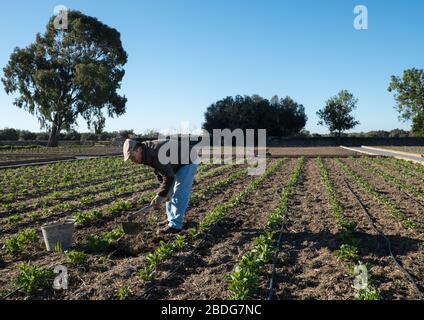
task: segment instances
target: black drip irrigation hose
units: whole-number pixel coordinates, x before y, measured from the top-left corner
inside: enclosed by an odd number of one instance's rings
[[[392,245],[388,237],[378,228],[376,226],[372,219],[370,214],[368,210],[363,203],[357,194],[353,190],[347,181],[345,179],[345,183],[347,187],[357,200],[368,219],[370,224],[374,230],[376,232],[384,239],[387,244],[388,250],[391,258],[395,264],[408,280],[412,285],[415,289],[418,295],[420,300],[424,300],[424,295],[411,275],[402,266],[398,261],[395,256],[392,250]]]
[[[283,236],[283,232],[286,230],[287,231],[286,225],[287,217],[287,209],[284,215],[280,231],[278,240],[275,249],[275,256],[274,254],[273,261],[272,270],[270,282],[268,290],[268,296],[267,300],[272,300],[274,295],[274,291],[276,272],[276,266],[277,260],[280,250]]]
[[[399,190],[405,194],[409,199],[415,202],[415,203],[423,208],[424,208],[424,204],[420,201],[417,199],[416,199],[411,195],[407,192],[403,190],[400,187]]]

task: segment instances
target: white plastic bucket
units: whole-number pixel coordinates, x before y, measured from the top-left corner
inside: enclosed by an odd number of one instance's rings
[[[60,222],[42,226],[41,228],[43,235],[45,244],[48,251],[52,251],[58,248],[61,250],[65,250],[69,248],[73,245],[73,234],[75,227],[75,220],[67,220],[64,222]]]

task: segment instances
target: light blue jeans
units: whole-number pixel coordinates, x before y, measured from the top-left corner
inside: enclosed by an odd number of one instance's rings
[[[190,164],[182,167],[177,171],[174,184],[171,190],[171,195],[170,199],[166,204],[166,211],[169,223],[169,227],[181,230],[183,227],[183,221],[185,213],[189,203],[192,187],[193,181],[199,164]]]

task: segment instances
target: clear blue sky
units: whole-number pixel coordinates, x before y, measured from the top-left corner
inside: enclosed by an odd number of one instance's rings
[[[387,90],[391,74],[400,75],[404,69],[413,67],[424,68],[424,1],[344,0],[275,0],[167,0],[76,1],[60,0],[44,0],[30,1],[16,0],[2,2],[0,17],[1,40],[0,61],[1,69],[5,66],[14,47],[25,47],[34,40],[36,32],[42,32],[56,5],[62,4],[71,9],[77,9],[88,15],[92,15],[121,32],[124,47],[130,55],[121,91],[128,99],[126,116],[107,120],[106,130],[135,129],[136,133],[149,129],[178,128],[181,121],[188,121],[195,127],[201,127],[204,112],[210,104],[226,96],[240,94],[258,94],[269,99],[276,94],[280,96],[288,95],[304,105],[309,119],[306,129],[315,132],[326,132],[325,128],[317,126],[316,112],[328,98],[342,89],[348,89],[360,100],[355,113],[361,123],[354,131],[365,131],[377,129],[409,128],[409,124],[398,123],[393,96]],[[0,88],[0,128],[9,127],[39,131],[38,119],[12,105],[13,97],[8,95]],[[365,4],[369,11],[369,30],[358,31],[353,28],[354,6]],[[80,122],[79,131],[87,131],[85,124]]]

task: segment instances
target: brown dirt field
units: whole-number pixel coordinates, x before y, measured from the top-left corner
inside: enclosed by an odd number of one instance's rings
[[[345,181],[347,181],[356,194],[358,194],[379,227],[389,238],[392,243],[395,255],[405,261],[421,258],[419,270],[423,270],[424,260],[421,253],[416,249],[421,240],[411,232],[402,227],[394,218],[385,213],[386,209],[379,204],[359,187],[355,183],[350,177],[346,176],[336,164],[331,160],[326,160],[325,164],[328,170],[336,192],[345,214],[350,220],[358,223],[356,237],[360,239],[360,256],[364,263],[371,263],[372,267],[370,271],[374,277],[375,285],[382,295],[383,299],[416,299],[417,297],[413,288],[389,257],[386,243],[373,229],[368,219],[355,198],[347,187]]]
[[[121,200],[125,201],[132,200],[136,201],[137,198],[148,192],[155,190],[160,185],[157,183],[148,188],[144,187],[135,192],[124,193],[118,196],[109,197],[105,199],[98,200],[98,199],[87,205],[80,204],[78,200],[80,196],[70,197],[74,201],[66,200],[58,200],[58,202],[63,201],[69,203],[73,202],[80,206],[75,208],[58,213],[52,213],[47,216],[43,216],[34,221],[29,218],[25,218],[17,224],[13,225],[8,224],[6,220],[0,220],[0,232],[1,230],[0,242],[6,236],[15,232],[16,229],[40,227],[44,224],[54,222],[63,218],[72,217],[72,214],[79,211],[92,210],[96,209],[101,211],[104,210],[116,201]],[[195,181],[193,187],[201,189],[206,185],[213,183],[223,177],[218,175],[218,176],[209,177],[206,181]],[[42,209],[32,211],[29,209],[27,210],[19,211],[20,213],[30,211],[33,213],[36,212],[42,213]],[[121,216],[120,215],[109,217],[109,220],[113,220]],[[226,170],[221,174],[225,174],[234,169],[232,168]],[[121,185],[132,185],[126,181],[126,182]],[[145,182],[145,177],[139,181]],[[204,171],[200,174],[203,174],[208,171]],[[2,217],[6,217],[10,214],[7,214]],[[98,224],[93,226],[97,228]],[[101,221],[106,221],[106,218]],[[31,201],[27,203],[30,205]]]
[[[403,213],[410,219],[415,222],[420,224],[420,228],[416,231],[423,235],[424,227],[424,210],[416,201],[411,201],[410,197],[401,192],[398,187],[391,182],[387,181],[383,178],[367,171],[357,164],[350,159],[343,159],[342,161],[347,164],[348,164],[350,168],[363,177],[380,193],[387,197],[394,202]]]
[[[349,299],[352,295],[351,281],[346,274],[346,269],[336,258],[333,251],[338,248],[336,237],[338,226],[331,213],[329,203],[324,193],[324,188],[321,183],[318,168],[314,159],[307,159],[302,171],[294,194],[290,201],[289,209],[287,213],[287,227],[288,231],[283,234],[282,246],[277,260],[275,294],[276,299]]]
[[[338,147],[271,147],[267,149],[271,156],[289,156],[293,157],[308,156],[315,157],[319,156],[324,157],[335,157],[356,156],[360,156],[360,154],[355,152],[351,151]]]
[[[145,222],[144,232],[136,236],[124,236],[115,248],[103,255],[90,255],[88,267],[80,268],[70,268],[72,287],[67,293],[54,292],[50,290],[46,290],[33,297],[36,298],[73,299],[89,299],[114,298],[123,276],[128,275],[128,279],[131,284],[138,281],[134,274],[135,270],[132,266],[141,264],[144,259],[143,253],[152,251],[162,240],[169,240],[172,236],[161,237],[156,235],[157,223],[165,218],[164,214],[158,215],[157,210],[146,214],[142,222]],[[52,266],[64,263],[65,258],[59,254],[45,252],[40,241],[37,246],[19,258],[8,255],[1,257],[4,261],[3,272],[8,275],[0,280],[0,285],[7,291],[11,291],[13,287],[12,280],[17,273],[16,264],[20,261],[32,261],[41,266]],[[203,215],[213,208],[216,204],[226,200],[234,194],[242,189],[245,184],[253,178],[249,176],[245,176],[236,180],[229,186],[214,194],[210,194],[196,206],[188,209],[185,219],[187,228],[196,225]],[[118,226],[117,221],[123,215],[116,215],[98,221],[89,227],[79,227],[75,233],[75,240],[79,245],[75,248],[83,251],[86,240],[89,235],[102,233]],[[215,179],[222,178],[222,176],[199,183],[198,187],[201,189]],[[110,283],[116,283],[116,286],[111,286]],[[129,275],[132,270],[131,277]]]
[[[390,166],[381,164],[380,163],[370,162],[364,162],[371,167],[377,168],[378,170],[382,171],[386,174],[395,178],[410,186],[412,186],[418,189],[423,190],[424,186],[423,182],[415,177],[411,176],[413,173],[410,175],[408,175],[403,172],[399,172],[399,170],[393,170]],[[407,190],[403,190],[410,193],[412,193],[411,192]]]
[[[306,156],[315,157],[319,156],[324,157],[338,157],[357,156],[361,156],[361,154],[356,152],[344,149],[340,147],[269,147],[265,149],[259,149],[263,153],[266,153],[268,157],[280,157],[284,156],[291,157],[295,157]],[[243,154],[245,149],[243,148],[238,149],[236,148],[222,148],[222,152],[226,155],[230,155]],[[205,157],[213,152],[213,148],[210,150],[204,150],[203,153]],[[258,149],[254,148],[255,155],[257,153]]]
[[[218,222],[216,226],[206,235],[205,241],[189,259],[182,266],[178,273],[165,280],[154,283],[155,290],[150,292],[149,299],[169,299],[182,300],[191,299],[214,300],[224,299],[229,296],[225,275],[231,273],[242,256],[251,248],[253,239],[262,234],[269,213],[277,206],[281,190],[294,168],[296,160],[288,160],[273,176],[254,192],[238,207],[229,212],[225,218]],[[165,274],[179,261],[171,261],[162,269]]]
[[[268,214],[276,207],[280,195],[298,160],[295,155],[287,155],[288,159],[273,176],[250,194],[246,200],[231,210],[213,227],[196,240],[190,239],[187,247],[171,259],[159,264],[155,280],[145,283],[135,275],[145,262],[144,254],[155,250],[161,240],[170,241],[174,236],[157,236],[155,232],[159,221],[165,220],[164,212],[153,211],[148,213],[140,220],[144,225],[143,232],[135,236],[127,235],[103,254],[86,251],[87,237],[115,229],[125,217],[126,213],[107,216],[86,227],[78,227],[75,233],[76,249],[89,253],[87,265],[69,268],[69,291],[55,291],[49,286],[29,296],[18,292],[9,299],[115,299],[119,288],[128,287],[131,293],[129,299],[169,299],[173,300],[196,299],[218,300],[228,297],[226,274],[231,273],[239,260],[252,247],[254,238],[262,233]],[[283,234],[282,246],[278,255],[275,299],[353,299],[353,277],[349,274],[347,263],[336,259],[335,251],[342,244],[337,236],[341,229],[332,213],[330,202],[316,163],[317,154],[309,155],[305,161],[298,183],[289,202],[287,217],[287,229]],[[391,300],[418,299],[413,287],[389,257],[386,244],[374,230],[356,199],[348,189],[346,181],[364,203],[376,225],[388,236],[397,259],[417,282],[420,288],[424,290],[424,212],[421,206],[409,198],[390,182],[369,172],[344,155],[340,155],[341,161],[365,178],[380,193],[395,203],[406,216],[422,226],[417,230],[406,229],[396,218],[389,215],[387,208],[379,203],[342,170],[334,158],[338,155],[331,155],[323,160],[347,219],[358,223],[355,237],[360,240],[359,253],[361,261],[368,264],[376,287],[384,299]],[[63,254],[46,252],[41,238],[37,244],[20,255],[11,255],[0,249],[0,296],[15,289],[13,279],[18,273],[16,266],[19,262],[25,261],[49,268],[66,262]],[[226,202],[234,195],[242,191],[256,177],[244,176],[221,190],[207,196],[196,205],[189,208],[185,218],[187,228],[196,226],[206,214],[218,205]],[[267,265],[260,276],[260,287],[253,299],[267,299],[271,265]],[[231,168],[220,175],[201,182],[195,187],[201,189],[235,171]],[[377,165],[392,175],[412,184],[411,178]],[[132,193],[125,196],[125,200],[137,201],[141,193]],[[14,227],[2,230],[10,235],[22,229]],[[39,226],[42,221],[24,224],[29,227]],[[98,209],[105,209],[109,203],[102,203]],[[180,264],[180,268],[173,274],[174,268]],[[269,165],[275,163],[276,159],[271,159]],[[327,153],[329,148],[320,148]]]

